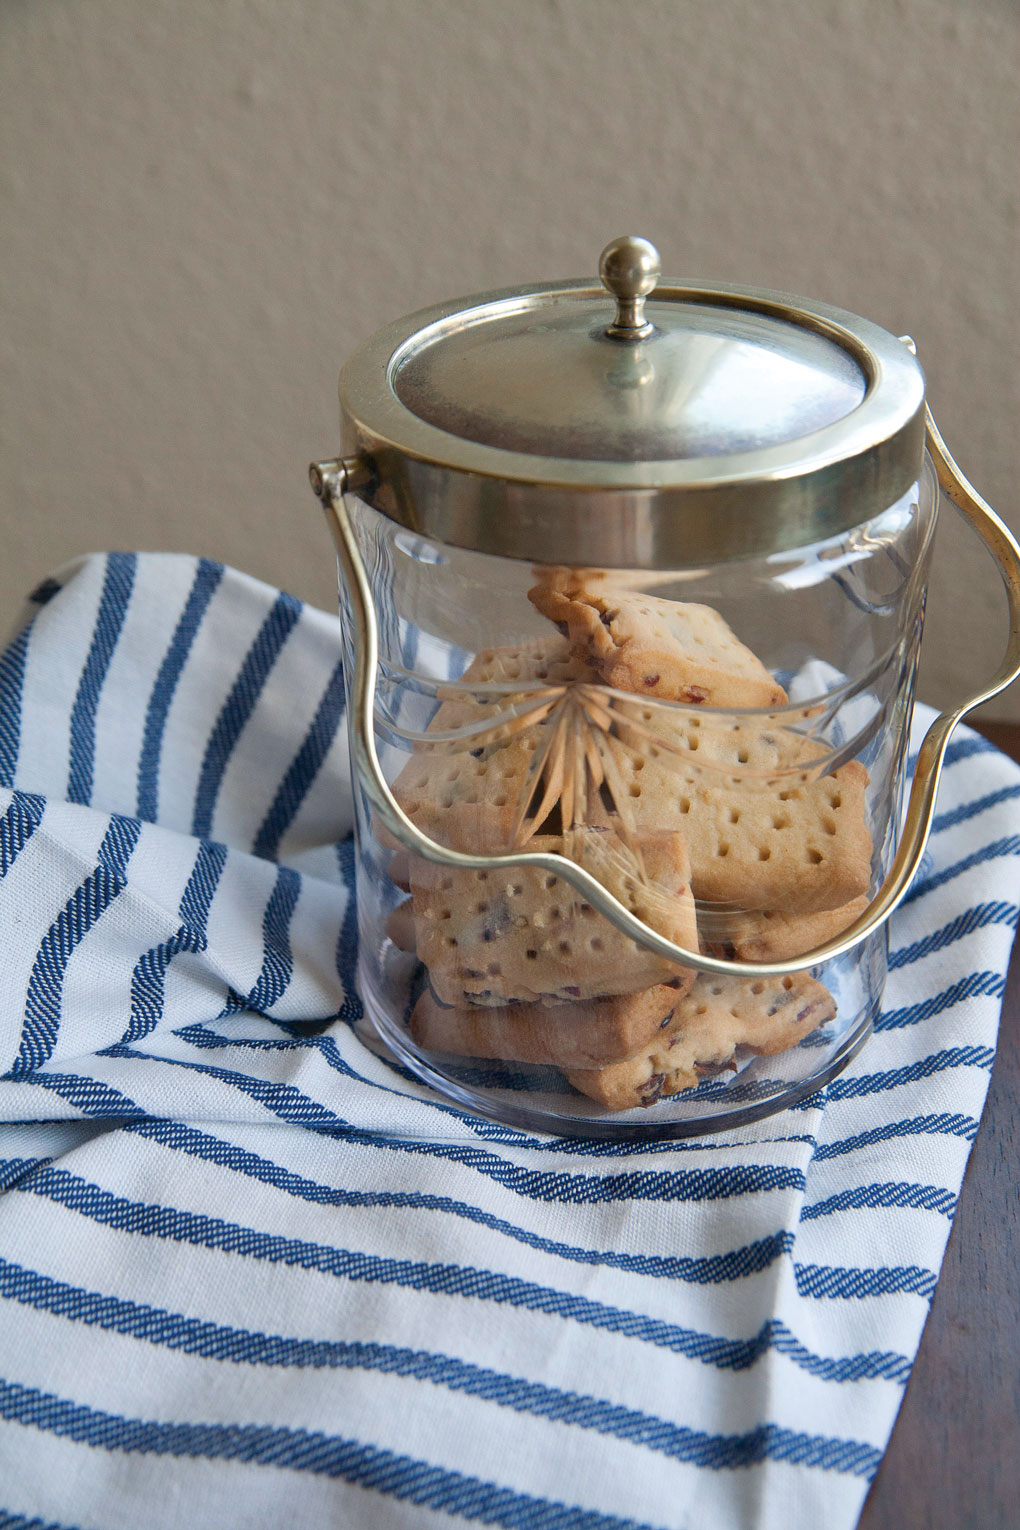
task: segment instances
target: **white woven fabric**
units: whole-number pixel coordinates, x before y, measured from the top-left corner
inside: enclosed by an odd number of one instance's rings
[[[876,1035],[849,1071],[798,1109],[721,1137],[636,1150],[534,1137],[457,1114],[366,1048],[357,1035],[349,791],[335,620],[238,574],[182,556],[113,555],[82,560],[45,583],[0,662],[0,1250],[0,1525],[89,1530],[274,1530],[282,1524],[417,1527],[465,1522],[539,1529],[842,1530],[853,1525],[887,1440],[919,1340],[984,1100],[1020,886],[1019,769],[970,733],[952,746],[928,870],[892,924],[893,967]]]

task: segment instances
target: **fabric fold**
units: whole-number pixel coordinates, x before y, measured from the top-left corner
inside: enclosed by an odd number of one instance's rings
[[[452,1524],[782,1530],[852,1527],[885,1447],[920,1337],[985,1098],[1020,890],[1019,769],[966,729],[951,746],[927,865],[891,924],[890,981],[872,1040],[842,1076],[791,1111],[711,1138],[631,1146],[544,1137],[468,1116],[430,1093],[370,1038],[356,990],[351,797],[336,619],[207,559],[111,553],[70,564],[40,586],[0,659],[0,1308],[0,1491],[7,1519],[70,1527],[276,1525],[286,1519],[390,1527]]]

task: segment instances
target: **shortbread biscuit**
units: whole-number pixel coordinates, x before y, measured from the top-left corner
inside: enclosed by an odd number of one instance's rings
[[[559,636],[537,641],[484,650],[477,654],[458,682],[440,691],[441,703],[428,726],[429,739],[420,741],[392,787],[399,805],[422,831],[441,839],[443,819],[451,810],[485,804],[488,834],[487,851],[508,850],[534,777],[532,763],[543,742],[542,727],[565,684],[594,675],[571,657],[569,645]]]
[[[868,773],[854,761],[827,777],[752,795],[736,790],[700,790],[687,820],[686,832],[695,896],[709,902],[725,901],[743,908],[761,907],[802,914],[842,907],[869,890],[872,846],[863,804]]]
[[[674,987],[660,985],[641,992],[588,1003],[566,1002],[550,1006],[533,1004],[494,1008],[445,1006],[428,990],[420,996],[410,1019],[411,1036],[423,1050],[581,1069],[599,1068],[624,1058],[649,1045],[658,1032],[668,1026],[683,995]]]
[[[632,992],[675,979],[693,983],[692,970],[669,963],[621,933],[556,874],[521,866],[505,871],[468,871],[413,858],[410,869],[417,949],[440,1001],[453,1006],[594,999]],[[630,849],[609,830],[574,830],[566,847],[570,855],[657,932],[693,951],[699,947],[685,842],[681,834],[651,834],[638,838]],[[492,842],[482,804],[466,804],[447,812],[442,831],[450,848],[472,850]],[[538,835],[528,849],[563,853],[563,839]]]
[[[635,754],[647,753],[689,773],[691,778],[715,786],[737,786],[749,792],[770,784],[773,777],[792,772],[820,773],[828,756],[828,746],[810,733],[812,709],[787,708],[779,714],[753,715],[701,711],[620,697],[613,699],[612,714],[616,736]]]
[[[736,910],[765,909],[801,914],[843,907],[869,890],[873,847],[866,816],[867,770],[854,760],[825,776],[820,744],[772,721],[760,726],[746,720],[693,719],[677,709],[643,707],[634,710],[613,741],[614,806],[627,833],[680,829],[688,843],[693,891],[699,901],[728,904]]]
[[[865,911],[869,898],[862,896],[841,908],[805,915],[784,914],[776,911],[764,911],[736,914],[723,910],[715,911],[709,906],[698,906],[698,921],[702,939],[710,952],[731,959],[755,962],[783,961],[808,953],[842,933]]]
[[[528,594],[534,606],[567,633],[576,659],[595,665],[605,683],[611,687],[661,699],[714,707],[767,708],[787,703],[786,693],[750,649],[740,642],[721,616],[709,606],[677,602],[614,588],[610,583],[582,573],[573,581],[569,571],[550,570]]]
[[[567,1069],[568,1080],[576,1089],[614,1111],[649,1105],[664,1097],[693,1088],[702,1080],[736,1065],[735,1054],[738,1047],[767,1056],[787,1049],[836,1014],[836,1004],[824,986],[806,975],[753,981],[700,974],[689,995],[678,1004],[673,1019],[648,1046],[629,1059],[598,1069]]]

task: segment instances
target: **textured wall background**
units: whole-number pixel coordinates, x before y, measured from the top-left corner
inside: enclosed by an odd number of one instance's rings
[[[0,599],[6,613],[43,572],[80,551],[101,547],[181,549],[218,557],[326,606],[335,599],[331,552],[304,475],[307,460],[336,450],[335,377],[344,355],[385,320],[441,298],[516,282],[593,273],[601,245],[620,231],[643,232],[660,246],[667,275],[743,281],[830,300],[916,337],[936,415],[958,459],[1017,527],[1018,314],[1016,145],[1020,15],[1003,0],[338,0],[6,0],[0,6],[0,418],[2,422]],[[1004,628],[992,570],[962,532],[943,527],[921,694],[948,701],[997,661]],[[1020,717],[1020,695],[1012,693],[990,711]]]

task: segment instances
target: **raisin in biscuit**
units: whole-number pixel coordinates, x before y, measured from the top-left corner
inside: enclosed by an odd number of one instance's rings
[[[601,998],[636,991],[676,979],[692,984],[692,970],[669,963],[622,934],[555,874],[522,866],[505,871],[469,871],[412,858],[410,873],[417,949],[440,1001],[455,1007],[471,1004],[499,1007],[509,1001],[529,1003]],[[654,833],[639,837],[630,848],[611,832],[592,828],[571,833],[568,853],[636,914],[666,937],[694,951],[698,938],[684,836]],[[459,849],[485,848],[490,841],[482,803],[450,809],[441,828],[444,842]],[[563,839],[537,835],[528,849],[563,852]]]
[[[767,1056],[791,1047],[837,1012],[835,1003],[825,987],[806,975],[753,981],[700,974],[689,995],[678,1003],[673,1020],[636,1056],[598,1069],[567,1069],[568,1081],[578,1090],[614,1111],[650,1105],[659,1099],[695,1087],[703,1079],[734,1066],[737,1047]]]
[[[444,1006],[430,990],[421,995],[410,1018],[410,1033],[417,1044],[428,1051],[583,1069],[600,1068],[648,1046],[657,1033],[670,1023],[682,994],[674,987],[660,985],[641,992],[588,1003],[566,1002],[552,1006],[533,1004],[494,1008]]]
[[[699,908],[698,919],[702,940],[712,953],[731,959],[758,962],[784,961],[811,951],[840,934],[862,914],[868,905],[868,897],[862,896],[841,908],[805,915],[794,915],[765,911],[736,914],[723,911],[715,912],[709,907]]]
[[[580,572],[575,580],[566,570],[551,570],[528,594],[535,607],[567,633],[575,657],[596,667],[607,686],[661,699],[717,707],[766,708],[786,704],[787,694],[746,645],[741,644],[719,613],[705,605],[677,602],[613,588],[611,584]]]

